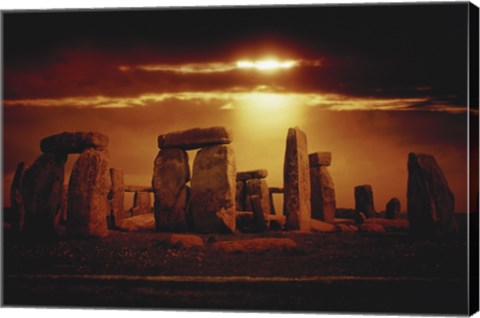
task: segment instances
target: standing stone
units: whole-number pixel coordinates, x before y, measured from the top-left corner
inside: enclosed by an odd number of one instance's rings
[[[21,192],[21,187],[26,167],[24,162],[20,162],[17,166],[15,172],[12,182],[10,190],[10,205],[13,212],[14,218],[13,223],[14,229],[20,231],[23,229],[24,221],[24,206],[22,197]]]
[[[145,214],[152,213],[152,208],[150,194],[149,192],[135,192],[134,197],[134,206],[132,210],[132,214],[133,216]]]
[[[310,197],[310,186],[309,163],[306,135],[297,127],[289,129],[287,137],[284,167],[284,212],[286,216],[286,230],[293,230],[310,231],[311,210]]]
[[[236,204],[236,209],[239,211],[246,211],[245,209],[246,193],[246,189],[245,182],[243,181],[237,181],[236,184],[236,198],[235,196]]]
[[[311,200],[312,218],[323,221],[330,222],[334,220],[336,210],[335,187],[331,176],[327,167],[321,166],[316,167],[311,167],[310,170],[311,194]]]
[[[269,214],[265,215],[265,211],[262,202],[262,200],[259,195],[251,195],[250,198],[252,203],[253,215],[253,222],[256,230],[259,231],[263,231],[267,229],[268,225],[267,226],[268,215]]]
[[[154,162],[154,170],[152,184],[154,195],[154,209],[157,231],[185,231],[188,229],[187,218],[187,206],[189,194],[186,184],[190,178],[190,173],[187,154],[184,150],[178,149],[162,149],[158,154]]]
[[[110,225],[114,226],[118,225],[121,219],[125,218],[124,204],[125,200],[124,183],[124,173],[122,169],[112,168],[110,170],[111,188],[109,197],[110,199],[111,212],[110,219]]]
[[[408,178],[407,201],[407,209],[411,232],[416,235],[423,236],[431,236],[437,234],[442,234],[457,231],[457,226],[454,217],[454,196],[441,169],[432,155],[410,153],[408,159]]]
[[[358,215],[358,213],[363,212],[366,217],[370,218],[375,217],[375,212],[372,187],[369,185],[361,185],[355,187],[354,191],[355,199],[355,211]]]
[[[389,200],[386,206],[386,212],[385,217],[388,219],[395,219],[399,214],[401,210],[401,204],[399,199],[397,198],[393,198]]]
[[[108,166],[108,154],[105,150],[86,149],[78,158],[73,167],[69,183],[68,193],[67,230],[69,234],[77,236],[96,236],[100,237],[108,234],[107,221],[107,214],[109,210],[108,197],[108,193],[111,187]]]
[[[270,209],[270,214],[272,215],[276,215],[275,207],[273,199],[273,193],[274,192],[270,191],[270,187],[269,189],[269,193]]]
[[[24,219],[24,231],[30,234],[55,235],[55,220],[57,215],[61,209],[63,192],[64,168],[67,157],[65,154],[43,154],[25,171],[21,185],[21,193],[25,212]]]
[[[193,174],[191,182],[191,196],[190,203],[194,226],[194,230],[199,232],[208,233],[234,232],[236,221],[235,213],[236,169],[233,149],[227,145],[216,145],[203,148],[198,152],[194,161],[193,170]]]
[[[245,182],[246,184],[247,196],[249,196],[252,203],[252,209],[255,213],[255,205],[252,199],[253,195],[258,197],[258,207],[256,207],[257,210],[261,210],[264,215],[264,220],[267,220],[271,212],[269,188],[265,179],[250,179]]]

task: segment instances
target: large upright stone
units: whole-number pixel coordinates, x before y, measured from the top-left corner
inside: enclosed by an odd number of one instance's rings
[[[91,236],[100,237],[108,234],[107,221],[107,212],[109,211],[108,194],[111,187],[108,166],[108,153],[104,151],[92,149],[86,149],[78,158],[73,167],[69,183],[68,193],[67,222],[67,230],[69,234],[76,236]]]
[[[411,232],[416,235],[424,236],[428,236],[456,231],[457,227],[454,217],[454,196],[442,171],[435,159],[433,155],[410,153],[408,159],[408,178],[407,201],[407,209]]]
[[[96,132],[64,132],[59,134],[53,135],[42,139],[40,143],[41,151],[45,153],[80,153],[89,148],[93,148],[99,150],[106,149],[108,145],[109,139],[106,135]]]
[[[268,171],[265,169],[257,169],[259,170],[254,170],[241,172],[237,172],[236,176],[236,180],[239,181],[245,181],[251,179],[259,179],[266,178],[268,175]]]
[[[228,144],[232,142],[232,134],[230,130],[224,127],[213,127],[209,128],[196,128],[178,132],[174,132],[158,136],[158,146],[160,149],[175,148],[186,150],[196,149],[211,145],[222,144]]]
[[[55,221],[57,214],[61,211],[63,191],[64,172],[64,168],[67,157],[65,154],[42,154],[36,160],[25,172],[23,178],[21,186],[21,194],[25,211],[24,218],[24,231],[30,234],[51,235],[55,234]]]
[[[355,211],[357,214],[361,212],[368,218],[375,217],[375,211],[373,197],[373,191],[371,185],[360,185],[355,187],[354,191],[355,201]]]
[[[150,194],[149,192],[135,192],[134,196],[132,214],[133,216],[151,213],[152,212],[152,208]]]
[[[194,230],[199,232],[208,233],[235,232],[235,215],[236,169],[233,149],[227,145],[216,145],[203,148],[198,152],[195,158],[193,168],[193,174],[191,182],[191,193],[190,206],[193,219]]]
[[[187,154],[184,150],[178,149],[162,149],[158,154],[154,162],[154,170],[152,182],[152,186],[154,193],[154,209],[157,231],[186,231],[188,228],[187,215],[187,207],[189,192],[186,184],[190,178],[190,173]]]
[[[326,166],[310,166],[311,204],[312,218],[323,221],[332,222],[335,217],[336,208],[335,187],[331,176]]]
[[[124,174],[122,169],[112,168],[110,170],[111,188],[109,198],[110,198],[111,214],[111,225],[115,226],[119,224],[120,220],[125,217],[124,204],[125,200],[124,181]]]
[[[310,167],[323,166],[330,166],[331,164],[331,152],[315,152],[317,153],[313,153],[309,154],[309,165]]]
[[[310,186],[309,163],[306,135],[297,127],[289,129],[287,137],[284,167],[284,212],[286,216],[286,230],[293,230],[310,231],[311,210],[310,197]]]
[[[246,204],[245,206],[246,196],[246,186],[244,181],[236,181],[236,195],[235,199],[236,203],[236,209],[239,211],[247,211],[245,210]]]
[[[388,219],[395,219],[399,214],[401,210],[401,204],[399,199],[394,197],[395,198],[390,199],[386,205],[386,210],[385,217]]]
[[[22,197],[21,192],[21,187],[26,167],[24,162],[21,162],[17,165],[10,189],[10,205],[14,216],[13,223],[14,229],[20,231],[23,229],[24,219],[24,206]]]
[[[268,185],[265,179],[250,179],[245,181],[246,185],[246,190],[247,194],[250,198],[252,205],[252,212],[256,208],[257,211],[261,211],[264,216],[264,220],[267,220],[271,212],[270,197]],[[254,196],[258,197],[258,202],[254,204],[252,197]]]

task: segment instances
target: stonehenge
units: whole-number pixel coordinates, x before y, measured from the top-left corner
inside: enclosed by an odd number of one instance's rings
[[[399,199],[394,197],[387,202],[385,216],[388,219],[395,219],[399,214],[401,210],[401,204]]]
[[[355,211],[357,214],[362,213],[368,218],[375,217],[375,210],[373,196],[373,191],[371,185],[359,185],[354,188],[355,204]]]
[[[111,188],[109,196],[110,202],[110,206],[111,212],[109,221],[111,227],[113,227],[119,223],[125,216],[124,206],[125,196],[124,174],[122,169],[110,168]]]
[[[331,163],[331,152],[317,152],[309,155],[309,164],[311,192],[311,208],[312,218],[323,221],[332,222],[335,217],[336,208],[335,189],[333,180],[327,168]]]

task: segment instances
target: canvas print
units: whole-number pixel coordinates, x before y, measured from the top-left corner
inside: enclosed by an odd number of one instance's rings
[[[473,314],[478,308],[478,8],[469,2],[379,5],[315,5],[84,10],[2,11],[3,71],[3,155],[2,272],[3,306],[24,307],[113,308],[358,313]]]

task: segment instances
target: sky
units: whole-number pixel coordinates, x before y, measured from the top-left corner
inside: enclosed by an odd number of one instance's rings
[[[355,185],[372,184],[376,209],[381,212],[390,198],[398,197],[405,209],[407,184],[407,157],[409,152],[433,153],[443,170],[456,197],[455,208],[457,212],[467,211],[467,114],[478,119],[478,110],[469,111],[467,100],[467,3],[453,5],[335,6],[227,9],[98,11],[23,13],[4,13],[4,80],[3,109],[4,199],[8,205],[8,192],[16,164],[21,161],[31,163],[40,155],[39,142],[41,138],[65,131],[98,131],[110,136],[110,166],[124,169],[126,184],[150,184],[157,151],[156,138],[160,134],[197,127],[226,126],[233,130],[237,171],[263,168],[269,171],[267,181],[270,186],[283,187],[283,162],[288,128],[298,126],[307,134],[309,152],[332,151],[332,164],[329,169],[335,183],[338,207],[352,208],[354,204],[353,189]],[[76,156],[71,156],[67,164],[67,176]],[[189,155],[191,165],[196,152],[190,150]]]

